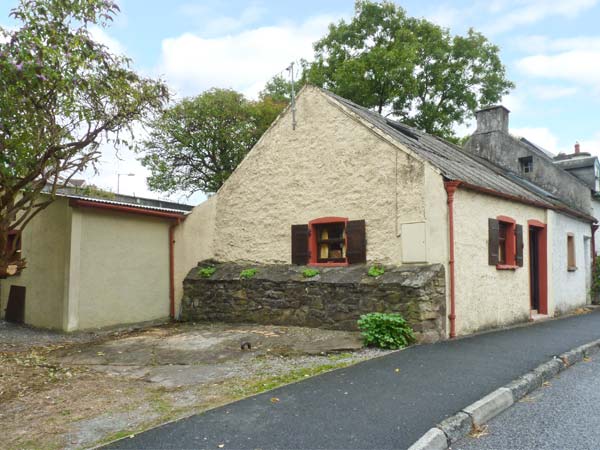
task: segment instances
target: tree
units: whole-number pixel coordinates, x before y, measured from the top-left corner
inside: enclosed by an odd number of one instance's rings
[[[9,14],[23,25],[12,31],[0,28],[0,278],[11,274],[26,263],[16,253],[16,239],[9,239],[10,232],[24,229],[35,216],[52,202],[57,189],[100,157],[99,145],[103,139],[117,143],[124,142],[132,122],[160,110],[168,99],[168,90],[163,83],[141,77],[129,68],[130,59],[110,54],[107,48],[91,39],[88,27],[92,25],[106,26],[119,10],[116,4],[107,0],[22,0]]]
[[[191,193],[199,191],[210,193],[217,191],[285,106],[285,103],[279,102],[268,96],[257,102],[249,101],[241,94],[232,90],[214,88],[196,97],[184,99],[168,109],[158,118],[150,123],[150,131],[149,136],[138,149],[143,155],[141,163],[152,171],[147,183],[152,190],[167,192],[185,191]]]
[[[290,102],[291,98],[291,81],[289,81],[281,75],[276,75],[268,81],[263,89],[259,94],[259,98],[262,100],[269,98],[276,102],[286,104]],[[303,58],[298,66],[299,71],[299,75],[294,82],[294,89],[296,94],[306,83],[306,76],[309,63],[305,60]]]
[[[505,69],[500,60],[498,47],[492,44],[481,34],[471,29],[466,36],[451,36],[449,31],[426,20],[408,17],[403,9],[388,1],[377,3],[367,0],[358,0],[355,5],[355,15],[350,22],[341,21],[330,26],[328,34],[315,44],[315,60],[310,66],[307,76],[309,82],[326,88],[365,107],[371,108],[428,132],[447,138],[454,138],[453,127],[471,117],[477,108],[499,101],[515,85],[506,78]]]

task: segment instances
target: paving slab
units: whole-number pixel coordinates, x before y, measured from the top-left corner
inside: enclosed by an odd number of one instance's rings
[[[429,345],[418,346],[328,373],[150,430],[134,437],[113,443],[107,448],[151,448],[155,449],[194,448],[276,449],[291,448],[334,449],[359,449],[370,448],[389,449],[408,448],[432,427],[474,402],[555,356],[600,337],[600,311],[591,313]]]

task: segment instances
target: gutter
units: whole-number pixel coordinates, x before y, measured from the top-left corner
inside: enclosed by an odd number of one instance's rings
[[[175,257],[174,246],[174,233],[175,229],[187,216],[183,213],[177,213],[138,208],[128,206],[102,203],[92,201],[77,199],[69,199],[69,206],[73,207],[98,209],[124,213],[128,213],[171,220],[174,222],[169,227],[168,237],[169,241],[169,303],[170,317],[174,319],[175,317],[174,261]]]
[[[453,206],[454,194],[456,190],[461,183],[460,181],[445,181],[444,184],[447,194],[448,216],[449,238],[449,270],[450,292],[450,313],[448,316],[450,323],[450,329],[449,338],[456,338],[456,310],[455,287],[455,266],[454,243],[454,217]]]

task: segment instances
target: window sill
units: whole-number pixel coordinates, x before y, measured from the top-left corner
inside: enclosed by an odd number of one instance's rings
[[[342,267],[347,266],[350,264],[347,262],[321,262],[319,263],[315,262],[313,263],[309,263],[308,266],[317,267]]]
[[[520,266],[515,265],[499,264],[495,266],[497,270],[515,270]]]
[[[568,269],[566,269],[570,272],[572,272],[577,271],[577,267],[568,267]]]

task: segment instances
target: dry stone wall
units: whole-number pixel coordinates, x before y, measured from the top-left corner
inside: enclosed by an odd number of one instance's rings
[[[439,264],[418,266],[385,267],[385,273],[376,279],[367,275],[368,266],[358,265],[343,267],[320,268],[317,276],[305,278],[302,273],[305,268],[300,266],[282,265],[255,266],[226,263],[206,262],[191,270],[185,279],[181,318],[186,321],[211,321],[305,326],[344,330],[357,330],[356,322],[360,315],[371,312],[388,312],[401,313],[413,327],[419,342],[434,342],[444,338],[445,310],[445,285],[444,266]],[[240,279],[240,273],[247,268],[256,268],[256,274],[250,279]],[[201,269],[212,264],[217,270],[208,278],[201,277]]]

